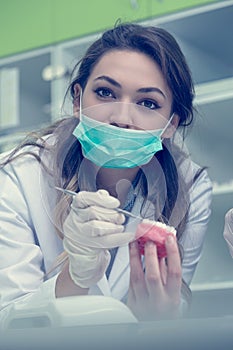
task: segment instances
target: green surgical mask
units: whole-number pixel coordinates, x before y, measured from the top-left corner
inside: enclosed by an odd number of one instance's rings
[[[73,135],[80,141],[82,148],[83,156],[98,166],[105,168],[131,168],[143,165],[147,163],[151,160],[155,153],[163,149],[161,136],[172,120],[173,114],[168,121],[156,111],[136,104],[127,104],[119,102],[107,103],[92,106],[85,109],[85,115],[82,111],[82,91],[80,97],[80,122],[74,130]],[[156,126],[156,130],[142,130],[128,129],[116,126],[96,120],[104,116],[107,121],[112,115],[119,116],[123,113],[128,116],[133,115],[136,120],[148,120]]]
[[[84,157],[88,159],[98,166],[108,168],[130,168],[143,165],[149,162],[157,151],[162,150],[162,146],[161,135],[165,129],[149,130],[146,131],[127,129],[111,125],[97,121],[82,114],[80,118],[80,122],[74,130],[73,135],[78,139],[81,144]]]

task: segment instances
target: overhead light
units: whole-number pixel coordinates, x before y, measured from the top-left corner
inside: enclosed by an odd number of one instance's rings
[[[42,78],[46,81],[50,81],[62,78],[68,73],[67,69],[62,65],[49,65],[45,67],[42,72]]]

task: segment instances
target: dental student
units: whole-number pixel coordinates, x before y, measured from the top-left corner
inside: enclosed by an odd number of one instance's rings
[[[210,213],[211,193],[212,187],[206,171],[191,161],[185,149],[183,139],[178,131],[183,131],[193,122],[193,82],[185,59],[175,39],[163,29],[132,24],[119,24],[106,32],[90,46],[83,58],[74,69],[70,86],[74,115],[61,120],[47,129],[31,135],[11,153],[1,159],[0,180],[1,186],[0,205],[0,314],[3,320],[15,305],[32,305],[40,300],[91,294],[100,294],[114,297],[126,303],[138,320],[150,320],[179,317],[190,298],[189,286],[200,258]],[[144,258],[140,256],[135,236],[138,223],[137,219],[127,217],[116,211],[119,207],[147,219],[158,220],[175,227],[177,235],[166,240],[167,258],[158,259],[156,245],[152,242],[146,243]],[[55,186],[77,192],[76,196],[72,197],[58,191]]]

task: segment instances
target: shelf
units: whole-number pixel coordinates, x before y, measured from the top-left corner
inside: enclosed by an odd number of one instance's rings
[[[231,78],[223,79],[206,83],[200,84],[195,86],[196,97],[195,100],[195,104],[199,106],[202,105],[213,102],[223,101],[224,100],[233,99],[233,75]]]
[[[225,183],[218,184],[220,183],[214,182],[213,183],[213,193],[214,195],[218,195],[230,193],[233,193],[233,180],[230,181]],[[233,206],[233,201],[232,203],[232,208]]]
[[[207,283],[199,283],[201,284],[196,283],[192,283],[191,286],[191,290],[194,292],[199,291],[216,290],[229,289],[233,289],[233,281],[225,281],[225,282]]]
[[[232,138],[233,122],[232,114],[233,108],[233,98],[231,99],[221,100],[198,105],[196,105],[197,110],[194,117],[194,121],[189,133],[186,138],[185,141],[187,147],[193,160],[202,166],[206,166],[211,179],[215,182],[220,183],[227,183],[232,180],[233,174],[233,164],[231,152],[233,148],[233,136]]]
[[[195,290],[203,290],[214,289],[231,288],[233,283],[233,261],[226,242],[223,236],[225,220],[225,215],[229,209],[233,207],[233,192],[222,195],[217,195],[213,196],[212,204],[211,208],[212,212],[209,223],[204,244],[201,258],[198,265],[191,284],[191,288]]]

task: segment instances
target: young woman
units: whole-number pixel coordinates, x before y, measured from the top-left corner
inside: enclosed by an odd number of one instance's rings
[[[183,137],[178,133],[178,129],[185,130],[193,121],[193,85],[190,72],[184,57],[175,39],[163,29],[132,24],[120,24],[104,33],[102,37],[92,44],[74,70],[70,90],[73,103],[74,116],[63,119],[36,135],[31,135],[7,157],[2,159],[0,175],[1,188],[0,201],[0,302],[2,310],[2,317],[6,317],[9,309],[17,304],[30,305],[42,298],[58,298],[71,295],[102,294],[124,301],[139,320],[150,320],[167,317],[178,317],[189,296],[189,285],[200,257],[210,211],[211,185],[206,171],[192,162],[184,149]],[[167,258],[158,259],[156,244],[150,241],[146,243],[144,257],[141,257],[135,235],[140,220],[127,217],[117,211],[119,207],[144,218],[163,222],[174,227],[177,231],[176,238],[169,237],[166,242]],[[55,187],[71,190],[78,193],[73,197],[59,191]]]

